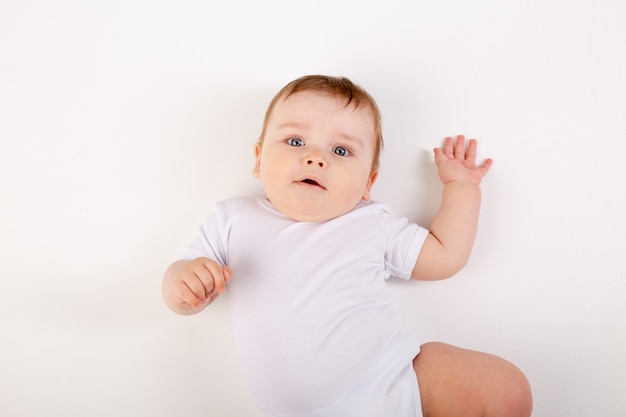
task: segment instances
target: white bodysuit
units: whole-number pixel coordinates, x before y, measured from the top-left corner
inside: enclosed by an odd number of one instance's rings
[[[384,281],[391,276],[409,279],[428,231],[392,213],[385,204],[364,201],[347,214],[325,222],[296,222],[281,214],[266,199],[236,198],[218,203],[195,239],[184,251],[183,259],[207,257],[233,269],[227,292],[231,307],[234,331],[239,357],[247,380],[259,408],[266,416],[281,417],[410,417],[421,416],[419,393],[412,362],[419,351],[419,344],[415,337],[400,330],[399,316],[391,301]]]

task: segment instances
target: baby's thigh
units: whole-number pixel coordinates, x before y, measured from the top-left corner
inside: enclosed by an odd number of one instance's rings
[[[527,379],[519,369],[504,359],[488,354],[460,348],[441,343],[428,343],[423,345],[413,364],[417,376],[424,417],[440,417],[464,415],[473,416],[529,417],[532,408],[532,396]]]

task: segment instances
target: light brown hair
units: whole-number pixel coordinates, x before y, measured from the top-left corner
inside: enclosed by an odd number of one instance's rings
[[[372,172],[378,169],[379,165],[379,157],[384,145],[382,133],[382,121],[380,111],[373,97],[361,87],[355,84],[346,77],[337,77],[321,75],[308,75],[299,78],[289,83],[280,90],[272,100],[269,105],[265,115],[262,131],[258,143],[262,145],[268,123],[275,105],[281,100],[285,100],[295,93],[306,91],[312,91],[330,94],[345,100],[344,105],[347,107],[352,105],[356,108],[363,106],[370,111],[374,122],[374,126],[376,137],[376,142],[372,164]]]

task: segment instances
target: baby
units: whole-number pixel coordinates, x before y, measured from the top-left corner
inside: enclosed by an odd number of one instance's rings
[[[371,189],[378,175],[379,155],[383,145],[380,112],[372,96],[346,78],[307,75],[286,85],[270,103],[255,153],[254,176],[260,179],[267,198],[235,198],[218,203],[195,239],[184,251],[182,258],[167,269],[163,281],[163,298],[174,313],[197,314],[228,289],[239,358],[256,403],[266,417],[354,417],[463,416],[528,417],[533,405],[527,379],[515,366],[500,358],[439,343],[420,344],[414,336],[403,331],[385,283],[388,278],[439,280],[452,276],[464,266],[470,254],[477,229],[481,194],[479,184],[491,166],[491,159],[476,166],[476,140],[446,138],[443,149],[434,149],[435,162],[444,186],[441,205],[428,230],[394,214],[385,204],[370,200]]]

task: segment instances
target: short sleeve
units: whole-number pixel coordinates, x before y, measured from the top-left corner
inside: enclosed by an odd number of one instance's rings
[[[228,228],[222,208],[218,202],[213,212],[207,218],[203,225],[199,228],[198,232],[192,242],[184,248],[181,254],[181,259],[186,260],[191,260],[200,257],[204,257],[215,260],[223,266],[228,265],[228,255],[227,251],[228,245]]]
[[[386,211],[383,215],[386,237],[385,260],[385,266],[391,276],[409,280],[422,247],[429,233],[428,230],[414,223],[410,223],[407,219]]]

